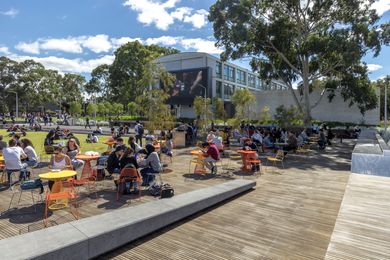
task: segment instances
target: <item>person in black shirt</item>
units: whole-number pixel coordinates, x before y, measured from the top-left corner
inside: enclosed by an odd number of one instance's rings
[[[120,164],[120,169],[122,170],[123,168],[132,167],[132,166],[137,169],[139,168],[137,161],[134,155],[134,151],[132,148],[128,147],[126,147],[124,152],[120,159],[119,166]]]
[[[243,147],[243,150],[252,150],[257,151],[258,148],[256,144],[253,142],[252,141],[250,138],[246,138],[248,139],[245,139]]]
[[[120,158],[123,154],[124,146],[117,146],[114,151],[110,154],[107,160],[107,168],[106,168],[109,174],[109,176],[110,178],[113,173],[119,173],[120,171]]]

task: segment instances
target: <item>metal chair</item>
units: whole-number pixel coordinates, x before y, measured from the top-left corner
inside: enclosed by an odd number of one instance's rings
[[[278,150],[276,154],[274,155],[276,156],[271,157],[267,157],[267,162],[266,166],[268,167],[268,163],[269,161],[272,162],[273,166],[276,167],[277,161],[278,163],[279,161],[282,166],[284,170],[284,162],[283,164],[284,156],[284,151],[282,150]]]

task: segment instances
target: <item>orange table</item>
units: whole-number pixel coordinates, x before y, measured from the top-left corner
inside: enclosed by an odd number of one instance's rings
[[[65,180],[76,175],[77,173],[76,171],[68,170],[57,171],[53,170],[54,171],[46,172],[48,173],[39,174],[39,177],[44,180],[50,180],[54,181],[54,183],[50,192],[52,193],[56,193],[63,192],[63,189],[62,180]],[[59,200],[49,206],[49,208],[53,210],[60,209],[67,207],[67,205],[68,201],[60,200]]]
[[[250,163],[248,163],[248,160],[250,160],[252,156],[256,154],[256,151],[250,150],[237,150],[237,152],[241,154],[242,158],[243,166],[242,165],[242,170],[246,172],[252,172],[252,168]]]
[[[192,149],[191,154],[197,156],[199,161],[203,161],[206,156],[201,150],[193,150]],[[196,164],[195,170],[194,171],[195,173],[199,173],[203,174],[207,172],[206,171],[204,164]]]
[[[92,169],[90,161],[91,162],[92,160],[96,160],[101,156],[99,155],[90,155],[80,154],[75,156],[75,159],[82,160],[85,162],[82,172],[82,178],[86,176],[90,177],[91,169]]]
[[[116,141],[106,141],[102,143],[108,145],[107,151],[110,151],[111,153],[112,147],[113,145],[117,143]]]

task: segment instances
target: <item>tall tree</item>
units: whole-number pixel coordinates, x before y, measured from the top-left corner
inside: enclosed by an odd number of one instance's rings
[[[236,113],[235,112],[235,117],[241,121],[249,117],[250,109],[251,105],[253,104],[255,100],[255,96],[254,95],[250,90],[246,89],[240,89],[236,91],[235,92],[231,98],[231,100],[235,107]]]
[[[109,78],[110,89],[113,101],[122,103],[123,105],[127,105],[131,101],[135,101],[135,97],[142,95],[145,90],[150,86],[147,85],[139,84],[139,82],[146,78],[143,74],[148,70],[147,66],[150,66],[151,62],[157,58],[166,55],[179,52],[177,50],[170,48],[160,47],[156,45],[144,45],[137,41],[126,43],[115,51],[115,59],[109,70],[110,73]]]
[[[109,87],[110,86],[109,79],[110,74],[109,69],[110,69],[110,65],[104,64],[95,68],[91,73],[91,78],[87,84],[85,86],[85,90],[88,94],[98,96],[102,96],[106,98],[110,96]]]
[[[313,106],[309,96],[311,83],[315,80],[321,78],[329,82],[325,87],[339,90],[344,99],[349,99],[351,104],[357,103],[362,113],[367,110],[375,108],[377,104],[376,96],[369,83],[366,65],[361,62],[362,57],[371,51],[377,57],[381,48],[381,43],[389,44],[388,24],[382,25],[380,31],[378,23],[379,17],[371,7],[374,0],[237,0],[218,0],[210,9],[209,19],[214,23],[214,34],[217,40],[217,45],[226,48],[222,55],[222,59],[235,59],[247,56],[252,57],[251,66],[256,71],[260,71],[262,79],[282,79],[290,89],[298,109],[304,113],[306,125],[310,120]],[[303,97],[302,101],[296,95],[293,89],[293,84],[298,82],[301,87]]]

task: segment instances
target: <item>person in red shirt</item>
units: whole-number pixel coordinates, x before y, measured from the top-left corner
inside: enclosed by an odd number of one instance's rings
[[[220,160],[220,154],[218,149],[212,142],[211,144],[206,142],[202,144],[203,149],[206,149],[202,151],[208,156],[204,158],[204,162],[206,167],[211,170],[212,175],[213,174],[216,174],[217,172],[216,162]]]

